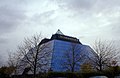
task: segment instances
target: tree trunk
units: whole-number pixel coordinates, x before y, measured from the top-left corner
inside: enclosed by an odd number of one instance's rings
[[[34,75],[33,73],[34,78],[36,78],[36,65],[34,68]]]

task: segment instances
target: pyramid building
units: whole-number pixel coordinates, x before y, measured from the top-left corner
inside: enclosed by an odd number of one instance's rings
[[[89,57],[90,58],[94,57],[94,53],[95,54],[91,47],[87,45],[82,44],[76,37],[73,37],[65,35],[59,30],[54,34],[52,35],[50,39],[44,38],[46,39],[43,39],[40,43],[40,45],[47,44],[50,48],[51,51],[50,52],[48,62],[49,60],[49,64],[45,66],[41,67],[44,69],[46,69],[46,71],[64,72],[65,71],[80,71],[81,66],[80,68],[80,66],[84,63],[89,61]],[[22,69],[19,69],[18,72],[21,73],[22,73],[24,69],[29,65],[25,64]],[[41,72],[42,70],[38,68],[37,71],[37,72]],[[74,69],[71,69],[72,67],[73,66]],[[74,67],[72,64],[74,63]],[[29,51],[28,54],[30,53]],[[22,63],[21,61],[20,63]]]

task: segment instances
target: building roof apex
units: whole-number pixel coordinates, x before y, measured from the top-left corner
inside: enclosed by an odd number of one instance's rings
[[[60,31],[60,30],[59,28],[55,34],[65,35]]]

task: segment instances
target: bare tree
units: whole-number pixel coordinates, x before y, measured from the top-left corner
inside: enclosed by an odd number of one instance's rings
[[[7,62],[9,67],[13,67],[15,69],[13,73],[13,74],[17,74],[16,69],[17,68],[19,68],[19,61],[22,59],[21,54],[17,53],[13,52],[15,53],[11,52],[9,52],[8,55],[8,61]]]
[[[4,66],[3,65],[3,58],[0,54],[0,67]]]
[[[45,70],[43,71],[47,70],[47,66],[49,65],[50,55],[52,50],[51,50],[49,42],[44,44],[41,43],[41,37],[42,37],[40,33],[39,35],[35,35],[31,37],[33,38],[26,38],[23,45],[19,46],[17,51],[18,51],[19,54],[22,55],[23,58],[19,61],[20,69],[22,69],[22,70],[26,68],[30,68],[30,69],[32,72],[34,76],[34,78],[35,78],[37,72],[40,71],[38,72]]]
[[[93,48],[95,52],[96,53],[94,58],[91,59],[94,65],[97,70],[101,71],[110,66],[114,63],[112,62],[117,62],[117,58],[119,54],[118,55],[118,51],[116,47],[113,42],[105,41],[97,40],[99,41],[95,41],[95,43],[93,47]]]
[[[86,57],[87,56],[83,53],[84,49],[83,47],[78,44],[74,43],[71,43],[70,47],[65,51],[64,57],[65,61],[63,62],[62,67],[68,71],[72,72],[76,72],[75,71],[80,69],[80,66],[84,61]]]

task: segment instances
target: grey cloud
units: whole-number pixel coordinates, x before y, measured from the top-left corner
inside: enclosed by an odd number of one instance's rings
[[[57,0],[58,3],[60,7],[66,8],[70,10],[72,10],[79,11],[84,9],[88,10],[92,8],[97,0]]]
[[[52,10],[50,11],[45,12],[38,14],[40,13],[33,15],[33,18],[32,16],[31,21],[35,21],[33,22],[46,26],[51,25],[53,22],[54,17],[53,16],[55,12],[56,11]]]
[[[119,37],[120,39],[120,22],[115,22],[117,23],[113,23],[110,25],[111,29],[111,33],[114,37],[118,38]]]
[[[14,6],[10,4],[11,5],[6,4],[2,4],[2,6],[0,6],[0,34],[7,33],[13,30],[19,25],[20,25],[21,22],[25,19],[25,15],[23,10],[22,9],[17,7],[18,6]]]
[[[117,7],[120,6],[119,4],[120,4],[120,1],[119,0],[112,0],[111,2],[110,0],[97,0],[97,2],[96,2],[96,8],[97,8],[101,10],[101,9],[113,9],[114,7],[116,8]],[[100,9],[100,8],[102,8]]]
[[[120,5],[120,0],[111,0],[113,1],[107,0],[57,0],[58,5],[61,7],[66,9],[67,7],[67,10],[73,10],[71,11],[80,13],[81,12],[85,14],[90,13],[94,13],[92,14],[102,12],[108,13],[107,12],[115,10],[115,9],[120,10],[120,6],[119,3]]]
[[[4,44],[8,42],[9,40],[5,38],[0,38],[0,44]]]
[[[116,13],[113,13],[113,17],[112,15],[109,19],[108,20],[109,24],[107,25],[107,29],[109,29],[110,33],[108,33],[112,35],[110,36],[113,36],[115,38],[119,38],[120,39],[120,12],[118,11],[119,12],[118,14],[116,10]],[[111,16],[112,14],[110,14]]]

